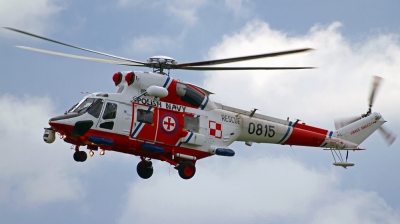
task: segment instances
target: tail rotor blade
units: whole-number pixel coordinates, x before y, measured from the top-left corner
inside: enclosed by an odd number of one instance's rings
[[[337,130],[354,122],[360,119],[360,117],[356,116],[358,117],[351,117],[335,119],[334,121],[335,129]]]
[[[381,126],[379,129],[378,129],[380,133],[384,140],[388,145],[389,146],[393,144],[397,137],[397,135],[395,133],[388,129]]]
[[[371,92],[369,102],[369,107],[370,111],[373,105],[374,101],[374,100],[380,85],[383,79],[384,78],[382,78],[378,76],[374,76],[373,79],[372,89]]]

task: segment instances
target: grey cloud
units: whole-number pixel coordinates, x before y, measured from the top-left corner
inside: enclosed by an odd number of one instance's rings
[[[53,104],[49,98],[33,97],[26,96],[22,99],[17,98],[9,95],[0,96],[0,105],[2,105],[0,120],[1,134],[0,136],[2,156],[0,158],[0,187],[3,191],[0,195],[0,203],[8,203],[20,206],[33,206],[60,201],[77,200],[85,196],[82,184],[77,177],[80,173],[90,171],[90,166],[83,171],[79,170],[79,167],[70,167],[70,163],[73,163],[71,154],[68,150],[61,150],[70,147],[59,140],[51,145],[44,143],[42,138],[43,132],[43,128],[48,126],[47,122],[49,118],[55,115]],[[65,157],[72,159],[66,161]]]

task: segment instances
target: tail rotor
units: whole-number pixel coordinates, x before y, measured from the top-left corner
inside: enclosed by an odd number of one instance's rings
[[[356,116],[344,118],[336,119],[334,121],[335,128],[336,130],[348,125],[356,121],[369,116],[372,112],[372,108],[374,104],[375,99],[380,87],[383,80],[384,79],[378,76],[373,76],[373,80],[370,93],[369,100],[368,109],[366,113],[361,115],[362,116]],[[384,140],[388,145],[389,146],[396,140],[397,136],[395,133],[384,127],[381,127],[378,129],[380,133]]]

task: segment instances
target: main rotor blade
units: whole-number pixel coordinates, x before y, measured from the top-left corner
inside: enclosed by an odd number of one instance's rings
[[[34,37],[48,41],[62,45],[85,51],[102,55],[126,61],[137,63],[144,65],[147,63],[139,61],[138,61],[126,58],[113,55],[96,51],[84,48],[77,46],[72,45],[54,40],[44,37],[30,33],[20,30],[8,27],[3,27],[3,28],[20,33],[30,36]]]
[[[392,145],[396,139],[397,137],[397,135],[395,133],[388,129],[382,126],[378,129],[382,137],[388,146]]]
[[[374,101],[374,100],[380,85],[383,79],[384,78],[382,78],[378,76],[373,76],[373,82],[370,96],[369,101],[369,108],[370,110],[373,105]]]
[[[254,55],[238,57],[222,59],[204,61],[185,63],[184,63],[176,65],[176,68],[181,68],[191,66],[199,66],[214,65],[227,63],[243,61],[247,60],[251,60],[260,58],[273,57],[284,55],[299,53],[309,51],[314,49],[309,48],[305,48],[303,49],[299,49],[286,51],[270,53]]]
[[[34,51],[38,52],[43,53],[61,56],[66,57],[92,61],[105,63],[112,64],[120,65],[135,66],[146,66],[141,64],[133,62],[115,61],[111,60],[95,58],[82,56],[75,55],[57,52],[40,49],[30,47],[22,46],[16,46],[16,47],[27,50]]]
[[[282,70],[301,69],[314,69],[314,67],[195,67],[189,66],[187,67],[178,68],[176,69],[189,70],[208,71],[214,70],[217,71],[239,70]]]

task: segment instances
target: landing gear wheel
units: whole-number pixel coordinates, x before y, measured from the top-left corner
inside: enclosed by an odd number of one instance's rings
[[[87,157],[87,153],[85,151],[81,151],[79,152],[80,162],[82,162],[86,161]]]
[[[137,172],[140,177],[144,179],[147,179],[151,177],[153,173],[152,161],[146,161],[144,162],[142,161],[138,163],[137,168]]]
[[[196,169],[195,165],[191,162],[187,161],[180,163],[178,167],[178,172],[181,178],[184,179],[189,179],[193,177],[195,175]]]
[[[77,151],[79,152],[75,152],[73,155],[74,160],[77,162],[82,162],[86,161],[87,157],[87,153],[84,151]]]
[[[74,152],[73,157],[76,162],[79,162],[79,160],[78,156],[79,152]]]

